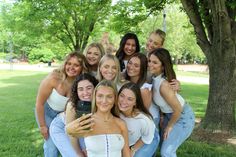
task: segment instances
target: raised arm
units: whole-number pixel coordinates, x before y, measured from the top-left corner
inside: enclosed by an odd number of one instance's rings
[[[67,103],[66,112],[66,130],[68,130],[68,126],[68,123],[70,127],[69,128],[72,128],[78,124],[79,124],[76,120],[76,113],[73,107],[72,106],[71,102],[69,102]],[[69,136],[71,143],[76,152],[79,156],[83,156],[83,155],[82,151],[78,142],[78,137],[70,136]],[[76,123],[73,123],[74,122]]]

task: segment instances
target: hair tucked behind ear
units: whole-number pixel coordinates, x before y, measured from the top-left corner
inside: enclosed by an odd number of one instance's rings
[[[171,57],[169,51],[163,48],[160,48],[156,49],[149,54],[151,55],[155,55],[161,62],[164,69],[163,73],[166,79],[167,79],[170,83],[172,79],[176,79],[176,75],[174,71],[173,66],[171,59]]]

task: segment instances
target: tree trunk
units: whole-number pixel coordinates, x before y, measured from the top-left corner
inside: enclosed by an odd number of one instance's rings
[[[229,61],[228,63],[210,64],[209,63],[209,68],[210,78],[208,103],[206,113],[204,118],[201,124],[201,128],[202,127],[213,132],[221,130],[222,131],[224,131],[231,132],[235,130],[235,115],[236,87],[236,80],[233,76],[234,71],[236,70],[235,66],[231,66]],[[220,58],[217,59],[220,60]]]
[[[229,15],[229,9],[226,4],[228,2],[224,0],[219,0],[215,1],[211,0],[207,1],[187,0],[181,0],[184,8],[189,18],[192,25],[193,25],[197,40],[198,45],[199,45],[206,57],[208,61],[209,71],[209,92],[208,103],[206,113],[204,118],[201,123],[200,127],[214,132],[217,131],[223,131],[232,132],[236,130],[235,117],[236,89],[236,41],[235,37],[236,31],[234,31],[236,28],[235,19],[235,15]],[[201,9],[204,8],[204,11]]]

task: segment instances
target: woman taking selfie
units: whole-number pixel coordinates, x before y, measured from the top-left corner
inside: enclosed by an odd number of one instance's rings
[[[75,80],[72,86],[71,95],[69,100],[67,104],[67,108],[66,113],[64,112],[60,113],[52,122],[50,126],[50,134],[54,143],[60,152],[63,157],[71,157],[84,156],[85,154],[85,148],[83,139],[80,139],[80,142],[78,142],[78,138],[70,137],[66,134],[65,129],[65,123],[69,123],[80,117],[83,113],[86,113],[91,112],[91,104],[93,91],[98,82],[94,77],[87,73],[86,73],[79,75]],[[87,117],[88,119],[88,114]],[[83,152],[84,154],[81,153]]]

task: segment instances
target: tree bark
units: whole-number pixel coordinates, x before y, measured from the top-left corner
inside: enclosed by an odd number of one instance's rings
[[[223,131],[232,132],[236,130],[235,115],[236,91],[236,43],[234,35],[235,25],[235,19],[230,17],[227,9],[225,0],[209,0],[208,3],[203,1],[191,0],[180,0],[194,28],[196,35],[198,44],[206,56],[208,61],[210,79],[209,82],[209,92],[208,103],[206,113],[204,118],[201,123],[201,127],[208,130],[213,131]],[[204,20],[206,13],[209,14],[208,21]],[[204,12],[201,12],[200,7],[204,8]],[[200,5],[208,5],[206,6],[198,6]],[[209,8],[209,11],[206,10]],[[206,29],[208,32],[207,34]]]

